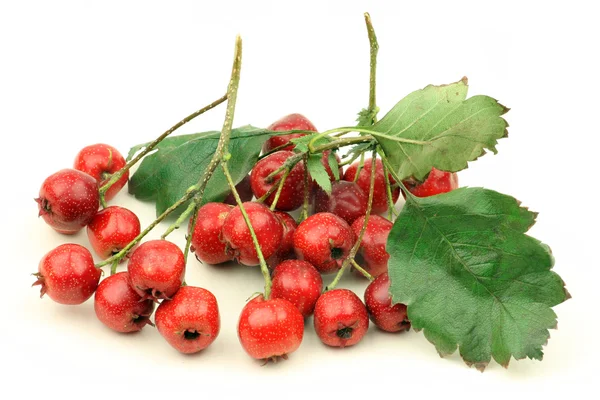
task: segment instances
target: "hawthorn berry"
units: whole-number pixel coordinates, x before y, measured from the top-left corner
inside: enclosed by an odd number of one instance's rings
[[[272,298],[281,298],[287,300],[296,306],[303,316],[307,317],[313,313],[315,304],[321,293],[323,286],[323,282],[321,276],[314,266],[305,261],[295,260],[286,260],[277,266],[274,270],[272,280],[272,289],[271,294]]]
[[[368,202],[368,196],[356,183],[345,181],[334,181],[332,184],[332,192],[330,196],[323,190],[320,187],[316,189],[315,200],[315,212],[328,212],[334,214],[343,219],[350,225],[358,218],[366,213]]]
[[[457,188],[458,188],[458,175],[455,173],[446,172],[433,168],[425,180],[421,183],[411,179],[403,181],[404,184],[412,194],[418,197],[426,197],[448,192]]]
[[[389,254],[386,250],[388,236],[393,226],[392,222],[378,215],[370,215],[365,232],[362,238],[358,253],[357,262],[370,274],[374,277],[376,277],[388,271],[388,265]],[[351,227],[357,237],[358,237],[364,224],[365,216],[361,216],[353,223]]]
[[[199,287],[185,286],[180,288],[171,300],[164,300],[158,307],[155,314],[155,321],[158,331],[170,345],[182,353],[189,354],[198,352],[208,347],[218,336],[220,329],[220,319],[217,301],[214,295],[209,291]]]
[[[39,193],[39,197],[35,199],[38,204],[39,214],[49,226],[58,232],[64,234],[75,234],[91,221],[99,207],[99,191],[97,182],[93,177],[83,172],[71,169],[63,169],[49,176],[42,184]]]
[[[269,175],[281,167],[285,162],[289,158],[295,155],[290,151],[278,151],[257,162],[251,173],[251,188],[256,198],[260,198],[268,192],[274,186],[278,187],[280,180],[284,175],[284,171],[280,172],[273,177],[268,179]],[[296,209],[302,205],[303,199],[302,194],[304,191],[304,176],[305,170],[304,163],[299,162],[294,165],[284,182],[276,207],[278,210],[289,211]],[[265,199],[265,204],[272,205],[276,195],[276,191]]]
[[[63,244],[48,252],[41,260],[38,267],[38,273],[34,274],[37,279],[32,286],[41,285],[40,298],[46,294],[53,300],[61,304],[72,305],[81,304],[91,297],[98,286],[101,274],[101,270],[95,267],[91,253],[83,246],[76,244]]]
[[[115,148],[106,144],[95,144],[83,148],[77,155],[74,162],[74,169],[84,172],[95,178],[100,186],[104,184],[109,180],[111,175],[118,171],[126,165],[126,161],[119,151]],[[110,187],[105,194],[105,198],[107,201],[115,197],[117,193],[121,190],[128,181],[129,171],[126,171],[121,178]]]
[[[243,309],[238,322],[238,336],[241,344],[245,351],[253,358],[266,361],[276,361],[279,356],[286,359],[287,355],[295,351],[301,344],[304,332],[304,318],[298,309],[287,300],[278,298],[264,299],[263,295],[259,295],[247,303]]]
[[[377,158],[376,163],[375,179],[373,195],[372,212],[376,214],[385,212],[388,208],[388,202],[383,164],[381,160]],[[358,179],[356,176],[360,162],[353,163],[346,171],[343,179],[350,182],[355,181],[362,190],[368,195],[370,187],[370,180],[372,159],[370,158],[364,160],[363,166],[358,175]],[[399,198],[400,189],[396,187],[392,189],[392,200],[394,204]],[[396,183],[390,174],[387,175],[392,186]]]
[[[128,264],[128,271],[130,275],[131,286],[144,300],[149,299],[156,301],[160,299],[170,299],[180,288],[184,278],[185,270],[185,263],[183,253],[178,246],[171,242],[164,240],[154,240],[143,243],[131,254]]]
[[[229,255],[243,265],[251,266],[259,264],[258,256],[248,227],[238,206],[231,210],[229,214],[224,220],[222,230],[222,237],[226,244],[227,251]],[[279,218],[263,204],[252,202],[245,202],[243,205],[254,230],[264,258],[266,260],[276,253],[281,244],[283,236],[283,227]]]
[[[106,259],[119,252],[140,234],[141,229],[138,217],[131,211],[125,208],[117,206],[110,206],[98,212],[87,226],[87,235],[93,249],[100,258]]]
[[[267,129],[275,131],[302,130],[311,131],[317,131],[316,127],[304,116],[296,113],[297,114],[290,114],[271,124]],[[298,134],[293,134],[274,136],[268,139],[263,146],[263,152],[268,153],[274,149],[289,143],[289,141],[295,138],[301,137],[307,135],[302,133],[296,133]],[[294,149],[295,145],[291,144],[280,149],[290,151]]]
[[[349,225],[342,218],[330,213],[318,213],[312,215],[300,224],[294,234],[294,249],[298,259],[307,261],[311,264],[321,273],[331,273],[340,269],[343,261],[348,255],[356,239],[354,233]]]
[[[398,332],[410,329],[410,322],[407,315],[407,309],[406,305],[399,303],[392,305],[392,299],[389,293],[390,283],[389,277],[387,271],[378,277],[366,288],[364,297],[368,313],[371,320],[378,328],[388,332]]]
[[[106,326],[115,331],[125,333],[140,331],[147,324],[153,325],[149,319],[154,309],[154,302],[151,300],[144,300],[140,296],[131,286],[128,272],[119,272],[104,279],[99,285],[96,291],[94,299],[94,307],[97,318]]]
[[[224,222],[229,213],[234,208],[230,205],[221,203],[207,203],[198,210],[195,228],[192,234],[191,245],[190,249],[194,253],[199,261],[211,264],[220,264],[233,259],[227,251],[225,242],[221,240],[221,233]]]
[[[281,262],[294,256],[293,237],[298,225],[292,216],[285,212],[275,211],[274,213],[279,219],[283,227],[283,234],[280,247],[273,256],[268,259],[268,267],[273,268]]]
[[[335,347],[344,347],[351,346],[359,342],[366,333],[369,325],[369,320],[366,308],[358,296],[351,291],[346,289],[333,289],[320,296],[316,303],[314,313],[314,325],[317,335],[324,344]]]

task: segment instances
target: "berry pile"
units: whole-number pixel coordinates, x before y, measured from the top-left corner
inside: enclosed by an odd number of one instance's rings
[[[466,363],[483,370],[492,358],[505,367],[512,357],[541,359],[542,349],[557,318],[550,308],[570,298],[563,281],[551,270],[554,260],[547,246],[526,234],[537,216],[512,197],[484,188],[458,188],[457,173],[488,150],[495,152],[497,140],[506,136],[508,123],[501,117],[509,110],[490,96],[467,97],[467,78],[448,85],[430,85],[403,98],[379,121],[375,92],[375,74],[378,45],[368,13],[365,17],[371,47],[369,106],[358,113],[358,125],[320,131],[301,114],[290,114],[264,129],[248,126],[232,128],[241,71],[242,43],[238,36],[227,94],[176,123],[153,141],[132,147],[128,161],[113,147],[102,143],[86,147],[77,154],[73,169],[64,169],[46,178],[36,200],[41,218],[58,233],[71,236],[86,227],[90,246],[101,261],[95,264],[91,252],[78,244],[64,244],[44,255],[35,274],[42,293],[61,304],[81,304],[95,294],[95,312],[101,323],[118,332],[136,332],[152,324],[171,346],[183,353],[198,353],[216,340],[221,327],[217,298],[207,289],[188,285],[184,277],[191,252],[201,264],[237,263],[261,271],[265,289],[242,306],[237,331],[242,348],[253,358],[267,362],[285,358],[299,348],[304,336],[305,319],[313,318],[315,332],[324,345],[342,348],[359,344],[372,323],[385,332],[421,330],[443,355],[459,349]],[[125,185],[136,198],[156,201],[157,219],[143,229],[133,211],[108,203]],[[227,104],[222,130],[168,138],[178,128],[223,103]],[[362,297],[337,285],[348,270],[370,281]],[[142,241],[147,234],[177,210],[179,215],[158,240]],[[169,234],[188,223],[185,247],[166,240]],[[110,267],[110,275],[100,282],[103,267]],[[143,159],[137,171],[129,178],[129,169]],[[406,201],[399,213],[396,206],[401,194]],[[504,317],[517,307],[519,318]],[[123,261],[127,261],[126,271],[116,272]]]
[[[332,183],[331,195],[310,179],[305,189],[305,165],[296,156],[291,139],[301,137],[307,133],[272,136],[264,145],[264,156],[256,163],[249,176],[235,187],[242,204],[236,206],[235,196],[229,195],[223,203],[210,202],[197,209],[195,226],[189,225],[190,249],[201,263],[214,265],[233,261],[246,266],[260,265],[261,257],[269,268],[272,281],[267,293],[254,297],[242,310],[237,328],[241,345],[251,357],[267,361],[286,357],[300,346],[304,333],[304,319],[314,314],[314,330],[324,344],[344,348],[358,343],[367,332],[369,319],[382,330],[396,333],[410,328],[405,305],[392,303],[388,290],[386,241],[393,223],[380,215],[398,200],[400,190],[391,175],[386,178],[381,160],[364,159],[353,163],[344,171],[340,166],[336,180],[328,162],[329,153],[323,155],[323,162]],[[216,296],[206,289],[184,285],[186,258],[178,246],[168,240],[153,240],[139,244],[140,223],[135,213],[123,207],[105,205],[127,184],[127,170],[107,188],[106,182],[128,164],[113,146],[97,144],[85,148],[77,154],[74,169],[64,169],[48,177],[42,184],[37,201],[40,214],[48,225],[61,234],[74,234],[86,227],[90,246],[100,259],[111,261],[113,274],[101,281],[101,265],[94,265],[91,253],[79,244],[64,244],[46,254],[40,262],[35,285],[41,285],[41,293],[62,304],[81,304],[94,295],[95,316],[106,326],[118,332],[137,332],[147,325],[154,325],[169,344],[182,353],[195,353],[209,346],[216,338],[221,327]],[[456,174],[433,171],[424,183],[406,182],[412,194],[428,196],[457,188]],[[334,288],[345,263],[372,281],[366,290],[363,301],[352,291]],[[300,114],[291,114],[272,124],[270,130],[317,130],[310,121]],[[298,221],[289,213],[302,207],[304,191],[309,191],[309,216]],[[322,274],[339,273],[335,282],[324,291]],[[116,265],[127,259],[127,271],[115,273]],[[391,200],[387,196],[386,181],[391,184]]]

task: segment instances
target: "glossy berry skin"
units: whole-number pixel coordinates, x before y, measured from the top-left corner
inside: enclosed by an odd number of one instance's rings
[[[128,271],[130,275],[131,286],[144,300],[149,299],[156,301],[159,299],[170,299],[180,288],[184,278],[185,270],[185,264],[183,252],[174,243],[164,240],[153,240],[144,243],[137,248],[131,255],[128,264]]]
[[[270,174],[280,168],[289,157],[294,156],[294,153],[289,151],[278,151],[257,162],[251,173],[251,187],[255,197],[260,198],[268,192],[274,185],[277,187],[281,178],[285,174],[283,170],[268,181],[267,178]],[[289,211],[294,210],[301,206],[303,202],[305,166],[303,162],[298,162],[292,169],[284,182],[276,208],[283,211]],[[273,202],[277,192],[273,192],[264,202],[270,206]]]
[[[242,202],[252,201],[253,195],[250,183],[250,177],[251,176],[247,175],[235,186],[239,196]],[[235,198],[234,199],[233,193],[229,193],[229,195],[224,199],[223,203],[235,206],[237,205]]]
[[[77,155],[74,162],[74,169],[84,172],[95,178],[100,186],[107,182],[111,174],[115,173],[126,165],[126,161],[119,151],[115,148],[106,144],[95,144],[83,148]],[[105,198],[107,201],[113,198],[124,186],[128,182],[129,172],[127,170],[120,179],[111,186],[105,194]]]
[[[292,216],[285,212],[277,211],[274,212],[282,224],[283,230],[283,234],[280,247],[273,256],[272,256],[267,260],[269,268],[274,268],[283,261],[291,258],[294,256],[293,237],[298,225]]]
[[[323,282],[320,274],[311,264],[305,261],[295,260],[287,260],[278,265],[274,271],[272,279],[272,285],[271,298],[281,298],[287,300],[297,307],[305,319],[313,313],[316,301],[320,297],[323,286]]]
[[[355,182],[339,181],[332,182],[332,194],[328,195],[325,191],[320,188],[316,189],[315,200],[315,212],[328,212],[334,214],[343,219],[350,225],[358,218],[365,215],[367,210],[368,196]]]
[[[388,270],[388,264],[389,254],[386,250],[387,239],[393,226],[392,222],[378,215],[370,215],[366,229],[359,248],[358,254],[362,260],[358,263],[375,278]],[[364,223],[365,216],[361,216],[352,225],[352,229],[358,238]]]
[[[201,207],[198,211],[196,223],[191,242],[191,250],[199,261],[209,264],[219,264],[227,261],[231,261],[232,257],[227,252],[225,243],[221,239],[221,232],[225,219],[229,214],[233,207],[229,205],[221,203],[207,203]]]
[[[98,286],[101,274],[101,270],[95,267],[91,253],[84,247],[77,244],[63,244],[48,252],[41,260],[38,267],[38,273],[34,274],[38,279],[32,286],[41,285],[40,298],[46,294],[53,300],[61,304],[70,305],[81,304],[91,297]]]
[[[226,244],[228,253],[232,258],[237,260],[241,264],[249,266],[258,265],[259,261],[250,232],[239,207],[235,207],[224,220],[222,230],[222,237]],[[245,202],[243,205],[255,232],[265,260],[274,255],[279,248],[283,237],[283,227],[278,217],[264,205],[254,202]]]
[[[318,336],[324,344],[335,347],[344,347],[351,346],[359,342],[366,333],[369,325],[369,320],[366,308],[358,296],[351,291],[346,289],[335,289],[326,292],[319,298],[316,304],[314,314],[314,324],[315,330]]]
[[[155,315],[156,326],[159,332],[170,345],[182,353],[189,354],[196,353],[208,347],[218,336],[220,329],[220,317],[216,297],[209,291],[200,287],[184,286],[176,293],[172,299],[163,301],[157,309]]]
[[[304,332],[304,319],[301,313],[293,304],[286,300],[272,298],[266,301],[263,296],[259,295],[246,304],[241,313],[238,324],[238,336],[241,344],[245,351],[253,358],[267,361],[271,360],[276,361],[277,357],[287,358],[287,355],[295,351],[301,344]]]
[[[39,191],[39,197],[35,200],[38,204],[39,214],[49,226],[58,232],[64,234],[75,234],[91,221],[99,207],[99,192],[96,180],[88,174],[72,169],[63,169],[46,178]]]
[[[93,249],[100,258],[106,259],[119,252],[131,242],[141,232],[140,222],[137,216],[131,211],[125,208],[116,206],[110,206],[97,213],[87,227],[87,235]]]
[[[377,158],[376,163],[375,182],[373,196],[372,212],[376,214],[385,212],[388,208],[388,204],[385,179],[383,172],[383,164],[381,160]],[[371,158],[364,160],[363,168],[361,169],[356,182],[361,189],[368,195],[370,186],[371,166],[372,162]],[[346,171],[343,179],[347,181],[355,181],[356,174],[359,166],[359,161],[351,165]],[[394,203],[398,200],[400,191],[399,187],[392,189],[392,199]],[[388,173],[388,177],[392,186],[395,182],[395,180]]]
[[[458,178],[457,174],[438,170],[433,168],[427,177],[424,182],[420,183],[413,180],[407,180],[403,182],[409,191],[414,195],[418,197],[426,197],[448,192],[457,188],[458,188]]]
[[[365,302],[371,321],[379,328],[388,332],[398,332],[410,329],[410,322],[407,316],[407,309],[406,305],[399,303],[392,306],[392,299],[389,293],[390,283],[388,273],[382,274],[369,284],[365,292]]]
[[[332,273],[340,269],[344,259],[347,257],[356,239],[354,233],[351,228],[344,220],[333,214],[329,213],[318,213],[309,217],[299,225],[294,235],[294,247],[296,255],[298,259],[307,261],[313,265],[319,272],[325,274]]]
[[[153,325],[149,319],[154,309],[154,304],[152,300],[143,300],[130,285],[129,274],[126,272],[119,272],[104,279],[97,288],[94,299],[94,307],[97,318],[107,327],[118,332],[125,333],[140,331],[147,324]]]
[[[298,130],[317,131],[316,127],[304,116],[296,113],[297,114],[290,114],[271,124],[268,128],[270,130],[279,131]],[[299,133],[297,134],[292,134],[270,137],[263,147],[263,152],[267,153],[278,147],[286,144],[292,139],[304,136],[306,134]],[[280,149],[282,150],[286,150],[290,151],[294,149],[295,145],[291,144],[290,145]]]

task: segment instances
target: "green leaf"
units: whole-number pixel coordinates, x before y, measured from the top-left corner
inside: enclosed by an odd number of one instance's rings
[[[156,214],[160,214],[184,195],[187,189],[197,183],[202,176],[217,148],[220,132],[212,131],[203,133],[170,137],[166,139],[157,146],[157,151],[145,157],[137,171],[132,176],[129,183],[129,192],[135,195],[139,200],[156,200]],[[229,147],[232,157],[229,162],[230,172],[235,183],[239,183],[249,172],[256,163],[264,142],[271,136],[277,133],[249,126],[232,129]],[[222,171],[219,167],[213,175],[207,185],[202,203],[223,200],[229,192],[227,181]],[[138,150],[145,145],[137,146]]]
[[[357,126],[362,127],[369,127],[373,125],[377,116],[379,109],[377,106],[374,110],[371,110],[363,108],[358,114],[358,116],[356,120],[358,122]]]
[[[309,156],[307,164],[309,173],[310,175],[323,190],[329,195],[331,195],[332,187],[330,179],[325,167],[322,162],[322,154],[312,154]]]
[[[441,355],[452,354],[457,348],[465,362],[483,370],[492,357],[506,368],[512,355],[515,359],[529,358],[541,360],[543,355],[542,348],[549,338],[548,330],[557,326],[556,316],[551,308],[570,297],[561,278],[551,270],[554,261],[549,247],[524,233],[535,223],[536,214],[520,206],[518,201],[509,196],[481,188],[461,188],[445,194],[424,198],[409,197],[388,238],[390,292],[394,302],[408,305],[408,315],[414,329],[423,330],[427,339],[433,343]]]
[[[410,94],[400,101],[377,123],[370,129],[380,134],[373,134],[381,145],[390,163],[401,179],[412,177],[420,181],[424,179],[433,167],[445,171],[455,172],[466,168],[469,161],[475,160],[485,153],[486,148],[496,153],[497,140],[506,136],[508,124],[501,116],[509,110],[489,96],[476,96],[466,99],[468,87],[466,77],[462,80],[449,85],[435,86],[431,85]]]
[[[335,154],[334,150],[333,150],[329,152],[328,157],[328,163],[331,170],[334,176],[335,180],[340,180],[339,168],[339,164]]]

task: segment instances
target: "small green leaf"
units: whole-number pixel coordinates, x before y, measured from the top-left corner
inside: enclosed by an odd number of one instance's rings
[[[341,179],[340,178],[339,169],[339,164],[334,151],[333,150],[329,152],[328,157],[328,163],[336,181]]]
[[[451,354],[458,349],[466,363],[483,370],[492,357],[506,368],[512,356],[516,359],[529,358],[541,360],[543,355],[542,348],[549,338],[548,330],[557,327],[556,315],[551,308],[570,297],[561,278],[552,271],[554,260],[548,246],[524,233],[535,223],[536,214],[524,208],[512,197],[481,188],[461,188],[445,194],[424,198],[409,197],[388,238],[390,292],[394,302],[408,305],[408,315],[415,330],[423,330],[427,339],[433,343],[441,355]]]
[[[369,127],[373,125],[375,121],[377,115],[379,111],[378,107],[373,110],[365,109],[363,108],[358,114],[358,116],[356,120],[358,122],[357,126],[362,127]]]
[[[295,144],[295,151],[297,152],[304,153],[309,151],[308,145],[319,133],[308,135],[292,139],[291,142]],[[314,145],[317,146],[329,143],[332,140],[325,136],[321,137],[315,141]]]
[[[381,135],[373,134],[381,145],[390,163],[401,179],[412,177],[420,181],[424,179],[433,167],[445,171],[455,172],[467,168],[467,163],[480,157],[488,149],[495,153],[497,140],[506,136],[508,124],[501,116],[509,110],[489,96],[476,96],[466,99],[468,87],[466,77],[462,80],[449,85],[435,86],[431,85],[410,94],[400,101],[377,123],[370,129]]]
[[[307,166],[308,164],[308,170],[310,175],[323,190],[329,195],[331,195],[332,187],[330,179],[325,167],[322,162],[322,154],[311,154],[308,159]]]
[[[156,200],[156,215],[160,214],[184,195],[187,189],[197,183],[202,176],[217,148],[220,132],[212,131],[203,133],[170,137],[166,139],[157,146],[158,150],[144,158],[139,168],[131,178],[129,184],[129,192],[143,200]],[[245,177],[256,163],[264,142],[276,133],[249,126],[232,129],[229,150],[234,155],[229,162],[229,167],[233,180],[238,183]],[[208,183],[204,194],[203,203],[223,200],[229,192],[227,182],[222,170],[218,168]],[[137,146],[137,152],[145,145]]]

